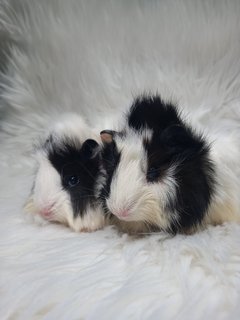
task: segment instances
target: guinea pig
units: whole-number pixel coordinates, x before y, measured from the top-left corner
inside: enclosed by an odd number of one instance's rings
[[[102,162],[107,174],[102,195],[106,212],[109,212],[115,216],[115,222],[121,229],[138,233],[163,230],[173,233],[187,233],[192,232],[208,223],[218,223],[232,218],[236,221],[237,209],[222,203],[218,205],[219,200],[226,190],[226,186],[220,185],[217,175],[218,168],[212,155],[212,147],[203,135],[196,132],[183,119],[175,104],[164,102],[160,97],[156,96],[142,96],[135,99],[126,118],[126,123],[120,132],[105,130],[101,132],[103,144],[102,155]]]
[[[104,178],[102,174],[98,140],[99,138],[85,123],[80,117],[74,114],[69,114],[64,116],[62,121],[60,121],[56,124],[46,140],[38,146],[35,154],[38,166],[33,187],[30,195],[25,205],[25,210],[33,216],[40,220],[64,224],[76,231],[92,231],[101,228],[107,224],[99,198],[100,187]]]

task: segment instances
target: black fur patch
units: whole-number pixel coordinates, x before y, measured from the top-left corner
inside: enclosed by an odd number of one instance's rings
[[[48,142],[47,150],[49,160],[60,175],[63,187],[70,195],[72,205],[75,218],[78,215],[83,216],[88,206],[94,206],[96,199],[94,193],[96,182],[99,175],[100,161],[100,156],[96,149],[99,145],[93,140],[86,140],[81,146],[77,147],[71,139],[65,139],[61,144],[54,144],[52,137]]]
[[[174,125],[181,125],[182,123],[176,108],[170,103],[166,103],[158,96],[143,96],[136,98],[130,109],[128,116],[128,126],[136,130],[140,130],[147,127],[148,128],[156,130],[161,131],[169,126]]]
[[[161,180],[165,176],[168,169],[174,164],[176,167],[174,175],[177,185],[175,202],[170,199],[165,211],[171,212],[175,215],[177,211],[179,218],[178,223],[173,223],[171,227],[172,232],[182,231],[200,223],[207,212],[215,186],[214,171],[214,166],[209,159],[209,147],[202,136],[197,134],[180,118],[180,114],[175,106],[171,104],[165,103],[157,96],[151,97],[147,96],[136,99],[131,108],[128,118],[128,125],[136,130],[140,130],[148,128],[153,130],[153,135],[151,141],[142,140],[148,156],[148,160],[146,178],[149,183],[158,183],[161,188]]]
[[[153,139],[149,144],[145,146],[148,156],[148,172],[153,167],[156,171],[155,178],[148,182],[157,182],[161,188],[161,180],[165,175],[167,171],[172,165],[176,166],[173,177],[176,181],[176,196],[174,201],[170,200],[166,208],[168,212],[178,213],[179,218],[178,223],[173,223],[171,227],[171,231],[175,232],[184,230],[199,224],[202,220],[207,212],[214,189],[215,182],[214,179],[214,167],[212,163],[209,159],[209,148],[202,137],[196,135],[188,128],[181,128],[181,133],[172,126],[162,132],[162,134],[153,135]]]
[[[106,182],[103,188],[102,189],[101,194],[100,196],[103,201],[104,207],[106,210],[105,202],[105,198],[106,200],[109,196],[111,183],[114,172],[117,168],[118,165],[120,161],[121,155],[119,151],[117,149],[115,142],[113,141],[114,142],[104,144],[104,146],[102,152],[102,160],[103,168],[105,169],[107,177]]]

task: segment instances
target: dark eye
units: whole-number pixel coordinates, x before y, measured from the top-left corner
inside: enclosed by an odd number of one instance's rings
[[[79,177],[77,175],[73,175],[71,176],[70,176],[66,178],[66,182],[69,187],[76,187],[74,186],[78,185],[79,181]]]
[[[157,179],[159,176],[159,169],[155,168],[156,167],[152,167],[148,169],[147,175],[147,179],[149,182],[153,182],[153,181],[157,180]]]

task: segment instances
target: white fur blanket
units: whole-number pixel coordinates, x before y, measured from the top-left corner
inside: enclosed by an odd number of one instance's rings
[[[161,233],[136,239],[109,227],[93,233],[75,233],[65,227],[47,224],[40,226],[26,220],[22,210],[22,206],[31,188],[34,177],[34,165],[31,155],[31,147],[36,140],[62,112],[73,111],[81,113],[96,130],[108,128],[118,117],[117,113],[129,105],[134,94],[150,90],[177,101],[196,127],[203,128],[222,141],[221,148],[226,154],[232,154],[234,176],[239,179],[238,152],[240,133],[240,1],[109,1],[13,0],[0,2],[1,77],[0,121],[0,171],[0,216],[0,319],[190,319],[239,319],[240,309],[240,226],[233,223],[208,228],[204,231],[190,236],[178,235],[174,237]]]

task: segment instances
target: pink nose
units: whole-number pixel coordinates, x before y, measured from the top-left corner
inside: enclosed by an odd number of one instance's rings
[[[120,218],[123,218],[129,216],[130,212],[128,209],[124,209],[119,211],[115,214]]]
[[[40,210],[39,213],[42,217],[46,219],[50,219],[52,216],[53,215],[52,210],[52,206],[48,206],[50,207],[45,207]]]

